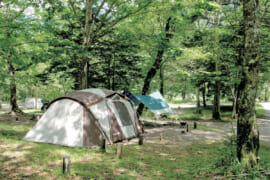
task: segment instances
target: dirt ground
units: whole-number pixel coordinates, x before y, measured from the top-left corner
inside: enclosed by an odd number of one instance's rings
[[[226,130],[222,129],[218,130],[212,130],[208,131],[204,130],[199,130],[193,129],[193,122],[192,121],[188,122],[190,128],[188,133],[185,128],[181,128],[178,126],[165,126],[152,128],[145,127],[144,140],[144,142],[149,143],[154,143],[158,142],[164,144],[175,144],[188,145],[193,143],[194,142],[203,142],[210,143],[218,140],[222,140],[226,138],[227,134]],[[0,114],[0,122],[16,125],[33,125],[38,121],[34,120],[33,121],[33,116],[28,114],[16,116],[12,116],[9,114]],[[132,141],[128,143],[132,143],[138,140],[132,140]],[[205,124],[208,122],[201,122]],[[222,125],[224,126],[224,122]]]
[[[168,126],[152,128],[145,128],[144,138],[144,142],[147,143],[160,143],[168,145],[170,144],[173,145],[189,145],[193,143],[213,143],[213,142],[226,139],[229,133],[230,132],[224,129],[210,130],[201,130],[193,129],[193,122],[188,122],[190,128],[188,133],[185,128],[181,128],[178,126]],[[201,123],[205,125],[205,122]]]
[[[1,123],[5,123],[15,125],[35,125],[37,121],[36,117],[30,114],[19,115],[13,116],[9,114],[0,114],[0,121]]]
[[[198,130],[192,129],[188,132],[187,132],[182,129],[178,127],[160,127],[162,128],[158,128],[146,129],[146,132],[144,136],[144,141],[147,142],[152,143],[161,141],[162,143],[167,144],[187,145],[191,144],[195,142],[199,142],[210,143],[214,142],[218,140],[222,140],[226,139],[227,132],[223,131],[212,131]]]
[[[171,126],[163,126],[164,122],[162,120],[161,126],[157,127],[145,127],[144,142],[149,143],[160,143],[170,145],[168,144],[175,145],[187,145],[191,144],[195,142],[210,143],[221,140],[225,140],[228,136],[232,129],[232,128],[236,129],[236,123],[232,124],[233,123],[219,122],[196,122],[199,124],[217,129],[205,130],[201,130],[193,129],[193,121],[186,121],[189,125],[189,132],[182,128],[177,125]],[[0,122],[16,125],[32,125],[34,126],[37,121],[37,117],[33,117],[33,115],[27,114],[23,115],[13,116],[9,114],[0,114]],[[269,136],[263,135],[265,134],[262,128],[266,127],[264,120],[258,119],[258,123],[261,133],[260,139],[265,141],[270,142]],[[130,141],[129,143],[134,143],[139,140],[135,139]],[[269,134],[268,129],[267,130],[267,135]],[[270,122],[270,121],[267,121],[267,125]]]

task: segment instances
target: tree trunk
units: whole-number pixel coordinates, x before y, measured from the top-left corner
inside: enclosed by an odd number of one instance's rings
[[[83,34],[83,42],[82,46],[84,50],[85,51],[89,51],[89,47],[91,34],[92,24],[91,25],[92,17],[92,7],[93,3],[92,0],[86,0],[86,5],[85,18],[85,22]],[[80,70],[81,68],[80,74],[80,78],[79,76],[80,82],[80,87],[81,89],[85,89],[88,88],[88,74],[89,62],[89,58],[87,57],[83,57],[81,61],[81,65]]]
[[[164,94],[164,78],[163,71],[163,67],[161,64],[160,71],[160,92],[163,96]]]
[[[257,167],[257,160],[259,149],[259,133],[256,120],[255,109],[255,102],[257,90],[258,77],[259,55],[259,24],[258,20],[259,10],[258,0],[243,0],[244,27],[245,32],[244,35],[244,59],[242,64],[243,70],[243,77],[239,87],[239,114],[237,124],[237,153],[238,159],[244,163],[247,168],[253,167]]]
[[[108,67],[107,74],[107,89],[111,89],[111,61],[110,59],[107,65],[108,65],[107,69]]]
[[[266,103],[268,99],[268,97],[267,99],[268,87],[266,85],[265,90],[265,98],[264,99]]]
[[[36,86],[35,91],[35,109],[39,108],[37,107],[38,101],[38,88]]]
[[[183,92],[181,94],[183,100],[187,99],[186,98],[186,94],[187,93]]]
[[[200,89],[201,88],[197,87],[196,92],[196,101],[197,113],[201,114],[199,113],[201,113],[200,104]]]
[[[220,110],[220,88],[221,86],[219,80],[216,79],[215,81],[214,92],[214,97],[212,113],[212,118],[216,120],[220,120],[221,119]],[[214,19],[215,30],[215,37],[214,41],[215,45],[215,52],[216,56],[215,67],[216,77],[220,76],[218,74],[220,70],[219,69],[219,59],[220,59],[219,55],[218,42],[218,38],[217,29],[220,23],[220,13],[218,12],[216,12],[216,15]],[[220,4],[221,4],[221,0],[217,0],[217,3]]]
[[[203,107],[206,107],[207,106],[206,101],[206,87],[204,82],[203,85],[202,91],[203,101]]]
[[[185,100],[186,99],[186,95],[187,89],[186,91],[187,87],[187,80],[185,77],[183,80],[183,84],[184,82],[182,93],[181,91],[182,100]]]
[[[115,69],[116,71],[115,57],[113,53],[113,59],[112,57],[113,63],[113,67],[112,72],[113,70],[112,75],[112,86],[111,86],[113,91],[115,91]]]
[[[10,57],[10,52],[9,50],[7,54],[8,60],[7,59],[8,67],[10,78],[10,99],[11,113],[15,113],[14,114],[18,113],[22,113],[22,110],[20,110],[17,103],[16,94],[16,87],[15,72],[16,72],[14,67],[13,66],[12,61]]]
[[[233,99],[233,104],[232,117],[234,120],[237,116],[238,112],[238,104],[239,100],[238,102],[239,94],[239,85],[235,85],[235,89],[232,91]]]
[[[80,89],[87,89],[88,87],[88,72],[89,60],[87,59],[86,59],[81,62],[80,75],[79,73],[80,77]]]
[[[0,110],[2,107],[2,92],[0,90]]]
[[[213,108],[212,113],[212,118],[216,120],[220,120],[221,119],[220,110],[220,82],[216,81],[215,85],[214,94]]]
[[[163,44],[160,48],[157,53],[157,56],[154,63],[151,68],[148,72],[146,78],[145,76],[144,84],[142,90],[142,95],[144,95],[148,92],[150,88],[150,84],[156,73],[160,68],[161,67],[162,59],[164,52],[166,48],[166,47],[164,44],[168,43],[171,38],[172,38],[172,34],[169,32],[171,28],[170,22],[172,19],[172,17],[169,17],[167,20],[167,22],[165,28],[166,37],[164,38],[162,38]],[[141,103],[138,108],[137,111],[137,112],[140,117],[142,113],[144,108],[144,105]]]
[[[233,107],[232,114],[232,118],[235,119],[237,115],[237,108],[236,110],[237,104],[237,97],[233,96]]]

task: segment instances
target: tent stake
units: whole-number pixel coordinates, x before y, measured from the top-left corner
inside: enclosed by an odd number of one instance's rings
[[[101,147],[101,151],[105,153],[106,151],[106,140],[104,139],[102,139]]]
[[[197,129],[197,124],[198,123],[194,122],[194,129]]]
[[[138,145],[143,145],[143,136],[140,135],[139,138]]]
[[[117,154],[117,158],[120,159],[122,158],[123,144],[121,143],[117,143],[116,154]]]
[[[160,133],[160,141],[163,141],[163,133]]]
[[[70,167],[71,161],[70,156],[64,156],[63,159],[63,174],[70,174]]]

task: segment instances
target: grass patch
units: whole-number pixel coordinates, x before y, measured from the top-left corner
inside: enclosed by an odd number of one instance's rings
[[[155,117],[154,113],[152,112],[148,109],[144,108],[144,109],[142,113],[141,117],[151,117],[151,118]]]
[[[264,107],[260,104],[256,103],[255,107],[256,111],[256,117],[259,118],[263,116],[264,114]]]
[[[212,106],[207,106],[209,107],[203,108],[202,106],[200,115],[197,111],[197,108],[185,108],[186,110],[186,112],[177,116],[173,115],[169,117],[172,119],[176,119],[189,120],[211,120],[212,122]],[[233,121],[235,120],[231,118],[232,112],[232,106],[227,105],[225,106],[221,106],[221,116],[222,120],[220,121],[229,122]],[[263,116],[264,114],[264,110],[262,105],[258,104],[256,104],[256,117],[258,118]]]
[[[1,114],[5,114],[9,112],[10,111],[5,111],[1,110],[0,113]]]
[[[41,114],[45,112],[45,111],[38,109],[27,109],[22,111],[25,113],[30,114]],[[10,112],[10,109],[9,111],[3,110],[2,111],[1,109],[0,114],[6,114]]]
[[[216,128],[212,127],[199,124],[197,124],[197,130],[211,131],[220,131],[221,129]]]
[[[117,159],[115,153],[115,146],[108,147],[106,153],[101,153],[98,149],[76,148],[65,147],[56,145],[27,142],[20,140],[32,126],[30,125],[11,125],[4,123],[0,123],[0,178],[11,179],[184,179],[215,179],[215,177],[221,177],[225,179],[233,179],[228,176],[241,173],[243,172],[235,159],[235,145],[230,146],[230,141],[222,142],[218,142],[210,144],[196,143],[186,146],[173,145],[160,143],[145,143],[142,147],[135,144],[124,145],[122,159]],[[261,143],[260,155],[260,169],[269,169],[270,165],[270,144]],[[71,175],[62,175],[62,158],[66,155],[71,156]],[[198,129],[203,129],[212,130],[204,126],[198,124]]]
[[[195,104],[196,102],[196,100],[194,99],[186,99],[182,100],[180,99],[176,99],[174,100],[173,100],[169,103],[174,104]]]
[[[27,109],[22,111],[25,113],[32,114],[39,114],[44,113],[44,111],[39,109]]]

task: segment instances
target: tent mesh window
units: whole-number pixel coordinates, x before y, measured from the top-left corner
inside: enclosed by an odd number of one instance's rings
[[[126,107],[123,103],[119,102],[114,102],[116,108],[120,118],[122,122],[123,126],[131,126],[132,124],[131,119]]]

